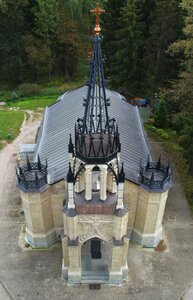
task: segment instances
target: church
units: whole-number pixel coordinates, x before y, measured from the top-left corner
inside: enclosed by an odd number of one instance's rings
[[[56,102],[50,106],[46,107],[41,125],[38,130],[34,147],[33,155],[29,156],[26,151],[26,162],[19,161],[16,168],[17,180],[17,186],[20,191],[24,211],[26,226],[25,241],[34,248],[46,248],[58,241],[61,241],[63,257],[61,264],[61,277],[70,284],[89,283],[98,283],[119,284],[128,278],[129,262],[127,258],[130,241],[143,247],[154,248],[163,240],[163,234],[162,221],[169,189],[172,185],[171,180],[171,168],[170,163],[164,165],[160,156],[157,161],[152,161],[149,147],[145,137],[139,114],[138,108],[126,102],[125,98],[116,92],[107,89],[103,69],[104,61],[101,50],[102,37],[100,33],[99,16],[102,11],[98,7],[93,11],[97,16],[95,33],[92,38],[93,48],[87,84],[80,88],[67,92],[58,98]]]

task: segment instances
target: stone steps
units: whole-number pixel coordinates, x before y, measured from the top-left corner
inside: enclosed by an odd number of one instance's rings
[[[87,271],[86,272],[85,271],[83,275],[82,273],[81,282],[84,283],[105,283],[109,281],[109,277],[107,273],[101,273],[101,272],[97,274],[97,272],[95,273]]]

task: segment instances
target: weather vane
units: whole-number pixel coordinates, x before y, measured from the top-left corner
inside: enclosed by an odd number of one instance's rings
[[[99,35],[101,30],[99,22],[99,18],[100,14],[105,12],[106,11],[100,8],[98,3],[97,2],[96,8],[94,10],[90,10],[90,12],[96,15],[96,24],[94,30],[97,36],[98,35]]]

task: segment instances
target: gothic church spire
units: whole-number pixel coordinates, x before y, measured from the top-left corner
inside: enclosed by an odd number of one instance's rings
[[[83,118],[79,118],[75,127],[75,148],[77,156],[87,162],[101,159],[100,162],[112,159],[120,149],[120,145],[118,127],[116,126],[114,118],[109,118],[108,111],[108,107],[110,104],[110,99],[107,98],[105,89],[106,83],[103,70],[104,58],[102,57],[101,46],[101,42],[102,38],[100,34],[99,14],[105,11],[98,7],[90,12],[97,14],[96,15],[96,24],[94,29],[95,33],[92,39],[93,47],[92,57],[90,61],[89,78],[87,86],[87,93],[83,105],[85,106]]]

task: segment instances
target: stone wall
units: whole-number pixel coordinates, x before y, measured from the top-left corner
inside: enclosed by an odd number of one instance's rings
[[[25,217],[26,223],[26,241],[34,247],[36,248],[43,247],[47,247],[52,244],[63,236],[63,205],[65,197],[65,182],[61,181],[51,186],[45,191],[41,193],[27,193],[20,190],[20,193],[22,200]]]

